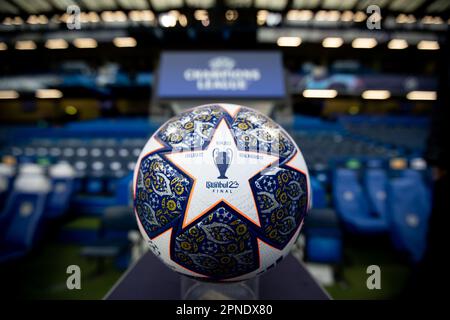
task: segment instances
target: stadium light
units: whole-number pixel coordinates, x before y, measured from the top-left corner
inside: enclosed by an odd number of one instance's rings
[[[347,10],[345,11],[341,14],[341,16],[340,20],[344,22],[351,22],[353,20],[353,16],[354,16],[352,11]]]
[[[88,22],[93,23],[98,23],[100,21],[100,17],[99,16],[96,12],[92,11],[88,13],[87,14],[87,18]]]
[[[21,41],[17,41],[15,45],[15,48],[18,50],[32,50],[36,49],[36,44],[34,41],[30,40],[23,40]]]
[[[142,21],[141,14],[142,13],[138,10],[133,10],[129,12],[129,18],[131,21],[138,22]]]
[[[399,50],[404,49],[408,47],[408,44],[406,40],[402,39],[393,39],[389,41],[388,46],[389,49]]]
[[[150,10],[140,10],[142,11],[137,10],[133,10],[129,12],[129,19],[135,22],[139,22],[143,21],[147,22],[151,22],[155,20],[155,16],[153,12]]]
[[[40,24],[48,24],[49,20],[48,19],[45,15],[42,14],[37,17],[37,22]]]
[[[420,50],[436,50],[440,49],[439,43],[437,41],[431,40],[422,40],[417,44],[417,48]]]
[[[81,12],[80,18],[80,22],[83,23],[96,23],[100,22],[100,18],[98,14],[95,12]]]
[[[360,11],[357,11],[353,16],[353,21],[356,22],[364,22],[362,21],[366,20],[367,16],[364,12]]]
[[[2,21],[3,25],[9,25],[7,26],[16,25],[14,26],[22,25],[23,23],[23,21],[21,17],[17,16],[13,18],[9,17],[7,17]]]
[[[285,36],[283,37],[279,37],[277,40],[277,45],[281,47],[296,47],[300,45],[302,41],[300,37],[289,37]]]
[[[18,92],[14,90],[0,90],[0,99],[17,99],[19,96]]]
[[[335,10],[328,11],[324,10],[319,10],[315,15],[314,19],[317,21],[324,22],[332,22],[339,21],[341,15],[339,11]]]
[[[358,48],[369,49],[375,47],[377,44],[377,40],[374,38],[355,38],[352,42],[352,47],[354,48]]]
[[[362,98],[365,99],[381,100],[388,99],[391,95],[389,91],[387,90],[367,90],[362,93]]]
[[[307,98],[335,98],[337,95],[337,91],[333,89],[307,89],[303,91],[303,96]]]
[[[407,96],[406,96],[408,100],[436,100],[437,98],[437,92],[435,91],[410,91],[412,92],[408,92]]]
[[[441,17],[433,16],[426,16],[422,18],[421,23],[424,24],[432,24],[437,25],[445,23]]]
[[[68,48],[68,44],[66,40],[62,39],[48,39],[45,44],[45,47],[49,49],[64,49]]]
[[[300,10],[290,9],[286,15],[286,19],[289,21],[294,22],[303,21],[307,21],[311,20],[314,16],[314,13],[310,10]]]
[[[127,20],[127,16],[124,11],[123,11],[120,10],[115,12],[115,21],[118,22],[126,22]]]
[[[60,90],[54,89],[38,89],[35,94],[36,98],[43,99],[55,99],[60,98],[64,95],[63,94]]]
[[[155,20],[155,16],[153,12],[150,10],[144,10],[142,11],[141,12],[141,17],[142,21],[151,22]]]
[[[414,23],[416,22],[416,18],[412,14],[408,15],[404,14],[401,14],[397,16],[395,21],[399,24],[407,24]]]
[[[267,16],[266,21],[267,26],[271,27],[279,25],[282,21],[283,17],[282,17],[281,13],[275,12],[269,12]]]
[[[159,15],[159,22],[163,27],[167,28],[171,27],[175,27],[177,22],[178,17],[175,14],[171,13],[164,13]]]
[[[71,16],[67,13],[65,13],[60,16],[59,17],[59,22],[62,23],[67,23],[69,21],[70,17]]]
[[[0,42],[0,51],[3,51],[8,49],[8,47],[6,43],[4,42]]]
[[[114,17],[114,13],[111,11],[103,11],[101,14],[101,19],[105,22],[111,22],[115,21]]]
[[[6,17],[2,22],[3,25],[7,25],[8,26],[12,25],[12,19],[10,17]]]
[[[98,45],[96,40],[92,38],[78,38],[73,41],[74,46],[78,48],[96,48],[97,46]]]
[[[13,20],[13,24],[16,25],[22,25],[24,22],[22,18],[18,16],[16,16]]]
[[[135,38],[131,37],[117,37],[113,39],[113,42],[116,47],[135,47],[137,44],[137,42]]]
[[[269,13],[267,10],[259,10],[257,13],[257,24],[260,25],[264,25],[266,23],[267,17]]]
[[[122,11],[105,11],[101,13],[101,17],[103,21],[110,23],[119,22],[123,22],[127,21],[127,15]]]
[[[180,26],[185,27],[187,26],[188,22],[187,18],[185,14],[181,14],[178,18],[178,23],[179,21]]]
[[[225,14],[225,17],[227,21],[233,21],[237,20],[238,16],[238,11],[236,10],[227,10]]]
[[[209,19],[208,11],[207,10],[199,9],[194,11],[194,18],[199,21],[201,21]]]
[[[26,20],[27,24],[29,24],[34,25],[39,23],[38,18],[36,15],[30,15],[27,20],[27,22]]]
[[[322,46],[326,48],[337,48],[343,45],[343,39],[339,37],[326,37],[322,42]]]

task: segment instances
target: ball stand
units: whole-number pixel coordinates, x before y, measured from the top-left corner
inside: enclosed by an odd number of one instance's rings
[[[187,277],[181,276],[181,299],[184,300],[257,300],[259,297],[259,278],[257,277],[244,281],[229,283],[214,283],[195,280]]]
[[[256,279],[245,282],[218,284],[201,282],[182,277],[165,266],[160,259],[150,252],[146,252],[135,264],[128,269],[106,295],[104,299],[113,300],[169,300],[202,298],[203,299],[217,299],[219,293],[222,298],[235,299],[243,297],[247,299],[278,300],[301,300],[305,299],[312,300],[330,300],[329,296],[311,275],[302,263],[290,254],[274,268],[263,274]]]

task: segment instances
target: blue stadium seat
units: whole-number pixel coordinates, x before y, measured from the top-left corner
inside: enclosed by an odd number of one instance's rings
[[[388,176],[384,169],[377,169],[374,168],[365,170],[364,179],[364,185],[368,198],[370,208],[371,212],[383,218],[383,219],[387,219],[387,207],[386,205]]]
[[[133,194],[132,196],[133,188],[132,184],[133,180],[133,172],[130,172],[128,175],[122,178],[117,182],[115,195],[116,201],[116,205],[123,206],[133,206]]]
[[[49,196],[47,208],[45,215],[46,218],[52,219],[57,218],[61,216],[66,212],[69,207],[72,196],[74,191],[75,185],[75,172],[72,167],[72,166],[67,163],[58,163],[58,164],[51,166],[49,170],[49,174],[51,179],[52,190]]]
[[[307,249],[306,249],[308,253],[307,260],[311,262],[322,263],[333,263],[335,264],[341,262],[342,258],[342,241],[339,236],[337,236],[334,234],[320,234],[320,233],[310,237],[307,241]]]
[[[91,194],[98,194],[103,192],[104,190],[104,183],[102,179],[100,178],[90,178],[88,179],[87,180],[86,187],[86,191]]]
[[[333,198],[336,210],[339,216],[342,220],[346,229],[352,232],[362,234],[374,234],[388,231],[388,222],[386,218],[372,213],[370,208],[368,199],[358,179],[358,172],[354,170],[339,168],[335,170],[333,181]]]
[[[315,208],[325,208],[327,205],[326,193],[325,189],[322,184],[316,177],[312,176],[310,178],[313,197],[313,203],[312,207]]]
[[[129,239],[129,231],[138,230],[133,212],[133,207],[126,205],[124,206],[113,206],[106,209],[102,217],[101,229],[99,231],[99,235],[98,240],[82,248],[81,255],[87,258],[93,258],[97,260],[97,272],[101,273],[103,270],[103,260],[106,258],[114,258],[116,265],[120,269],[125,269],[128,267],[130,260],[130,253],[131,243]]]
[[[401,171],[400,175],[403,177],[407,177],[417,180],[415,181],[420,181],[420,183],[423,183],[423,171],[411,169],[405,169]]]
[[[16,178],[14,182],[9,189],[7,199],[6,197],[4,207],[0,214],[0,234],[3,234],[11,219],[14,213],[14,208],[11,208],[10,204],[12,200],[16,184]],[[25,163],[27,164],[21,164],[18,170],[18,177],[22,177],[22,182],[24,177],[29,177],[40,176],[44,175],[44,168],[36,164],[30,163],[31,164]]]
[[[8,200],[3,214],[9,218],[2,221],[2,231],[0,235],[0,263],[19,258],[26,254],[33,247],[37,233],[39,224],[45,212],[47,197],[51,187],[48,179],[43,175],[36,172],[32,173],[35,169],[22,171],[15,181],[13,190]]]
[[[392,179],[389,184],[388,195],[388,206],[391,225],[391,237],[396,248],[407,253],[414,262],[420,261],[426,248],[426,239],[428,227],[428,222],[431,211],[431,194],[423,180],[422,175],[409,171],[402,177]]]
[[[341,262],[343,253],[342,240],[342,236],[339,225],[339,222],[335,211],[330,209],[312,209],[309,213],[306,219],[304,232],[306,239],[306,259],[311,262],[336,264]]]
[[[11,165],[0,163],[0,213],[4,206],[12,188],[12,184],[14,179],[15,173],[15,168]]]

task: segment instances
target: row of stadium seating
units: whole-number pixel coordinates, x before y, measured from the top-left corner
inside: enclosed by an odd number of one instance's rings
[[[360,116],[356,117],[341,117],[339,121],[345,130],[350,133],[357,136],[364,137],[368,140],[385,144],[389,146],[402,149],[414,155],[419,155],[423,153],[428,133],[429,125],[429,119],[425,118],[409,117],[379,117]]]
[[[329,201],[324,185],[312,176],[313,206],[306,229],[307,245],[308,251],[313,253],[312,259],[321,262],[338,262],[342,241],[338,220],[346,232],[359,235],[388,235],[391,239],[394,247],[414,262],[420,261],[426,248],[426,238],[428,227],[428,222],[431,211],[431,186],[429,180],[429,172],[422,170],[407,169],[403,170],[387,170],[383,168],[370,168],[356,170],[347,168],[336,168],[333,173],[332,186],[332,196]],[[333,207],[336,213],[328,208]]]
[[[296,117],[292,128],[288,129],[301,148],[311,172],[314,208],[310,215],[311,220],[317,219],[318,223],[309,222],[306,229],[308,257],[313,260],[339,262],[342,252],[342,232],[340,224],[348,231],[366,234],[377,232],[389,233],[398,249],[408,252],[416,260],[420,259],[423,246],[414,245],[423,240],[429,208],[429,185],[426,180],[427,174],[423,160],[416,156],[422,147],[395,144],[391,141],[385,142],[378,136],[352,131],[355,126],[362,126],[366,119],[341,119],[335,123],[304,117]],[[11,252],[26,252],[32,244],[40,222],[62,215],[69,205],[79,215],[104,215],[105,209],[130,203],[131,172],[140,151],[147,139],[159,125],[143,120],[102,120],[70,124],[60,128],[8,128],[0,130],[4,141],[1,153],[4,164],[0,168],[0,199],[3,233],[1,257],[15,256]],[[50,188],[45,193],[45,206],[36,200],[31,206],[37,213],[27,220],[21,212],[23,206],[13,202],[29,199],[20,188],[20,182],[27,173],[40,171],[44,179],[50,180]],[[72,176],[64,188],[57,187],[53,167],[64,167]],[[87,251],[86,256],[100,254],[98,247]],[[395,123],[402,128],[409,127],[403,120]],[[424,128],[427,124],[418,121],[417,127]],[[33,198],[40,199],[41,188]],[[38,167],[29,165],[27,170],[27,163],[38,163]],[[60,188],[64,191],[63,195],[57,193]],[[326,208],[335,208],[337,214]],[[410,168],[422,170],[420,174]],[[111,127],[121,128],[111,132]]]
[[[82,214],[94,214],[101,215],[106,208],[115,205],[126,204],[130,201],[122,194],[120,186],[129,187],[130,175],[141,150],[148,138],[156,129],[158,125],[150,122],[145,119],[135,119],[131,120],[99,120],[69,124],[63,127],[53,128],[19,127],[4,128],[0,134],[5,142],[0,152],[2,156],[3,162],[11,164],[36,163],[45,167],[62,162],[70,164],[73,168],[75,173],[75,185],[76,195],[72,202],[72,207]],[[116,127],[121,130],[110,130]]]
[[[351,158],[363,161],[375,159],[387,160],[398,157],[412,158],[421,156],[425,147],[429,122],[426,118],[402,117],[367,117],[363,116],[341,117],[335,122],[330,122],[302,116],[295,118],[292,126],[289,131],[294,139],[301,148],[306,161],[311,171],[331,168],[338,162]]]
[[[0,262],[18,258],[24,255],[31,249],[46,221],[56,219],[65,213],[70,205],[70,201],[75,189],[75,179],[74,171],[71,166],[65,163],[61,163],[52,166],[45,173],[43,167],[36,164],[24,164],[20,166],[16,175],[12,166],[1,163],[0,172],[1,187],[0,192],[0,235],[1,239]]]
[[[306,161],[309,166],[313,169],[319,170],[328,167],[334,161],[351,157],[356,158],[376,158],[387,159],[400,156],[402,154],[397,150],[365,141],[354,137],[336,132],[330,132],[322,131],[316,132],[298,131],[294,131],[292,135],[294,139],[300,145]]]
[[[39,241],[41,235],[55,223],[60,225],[65,215],[69,213],[70,208],[73,204],[73,196],[76,191],[78,179],[73,168],[67,162],[62,162],[46,167],[36,164],[27,163],[20,165],[17,169],[10,165],[0,164],[0,254],[0,263],[20,258],[27,254]],[[109,257],[118,258],[119,269],[125,269],[130,258],[128,249],[131,240],[136,241],[136,237],[129,239],[128,231],[137,229],[129,202],[131,196],[130,187],[131,178],[129,174],[124,180],[125,184],[119,186],[118,197],[124,199],[125,206],[111,206],[106,209],[101,219],[102,223],[100,228],[93,237],[83,237],[82,243],[88,245],[80,252],[86,258],[99,258],[99,272],[102,265],[102,258]],[[60,233],[60,240],[67,240],[67,234]],[[119,198],[115,203],[121,203]]]
[[[81,174],[97,176],[123,176],[134,164],[133,162],[149,135],[155,131],[157,124],[153,124],[142,119],[137,121],[130,120],[114,121],[101,120],[70,124],[63,128],[53,129],[5,129],[3,136],[8,136],[1,151],[2,155],[8,154],[18,158],[19,162],[33,162],[37,161],[54,163],[64,159],[71,162]],[[302,150],[310,169],[328,168],[334,161],[351,157],[361,159],[373,158],[388,159],[401,156],[415,156],[420,155],[424,147],[427,129],[427,121],[422,119],[394,119],[356,117],[348,118],[344,117],[333,123],[305,117],[295,117],[292,125],[288,129]],[[121,130],[111,132],[110,127],[117,127]],[[29,139],[29,137],[40,137],[35,139]]]
[[[76,172],[77,178],[83,179],[87,179],[81,189],[84,192],[92,194],[98,194],[114,192],[114,186],[113,181],[117,178],[121,178],[127,175],[133,168],[142,148],[145,143],[145,139],[124,139],[120,140],[102,138],[98,139],[62,139],[54,141],[50,139],[34,139],[26,145],[18,145],[12,146],[6,149],[6,153],[10,154],[20,163],[39,163],[45,165],[63,161],[72,164]]]

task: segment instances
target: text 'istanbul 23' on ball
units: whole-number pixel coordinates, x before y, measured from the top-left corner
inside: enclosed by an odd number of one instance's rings
[[[228,104],[210,104],[191,109],[165,123],[148,141],[141,153],[134,174],[134,200],[135,212],[140,230],[155,254],[172,269],[185,275],[209,281],[235,281],[248,279],[260,274],[276,264],[286,255],[297,238],[311,201],[308,170],[300,150],[287,132],[269,118],[250,108]]]

